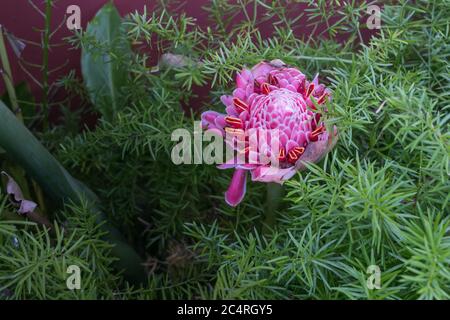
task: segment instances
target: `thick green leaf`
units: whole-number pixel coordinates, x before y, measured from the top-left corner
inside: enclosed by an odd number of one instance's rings
[[[0,147],[4,149],[9,156],[18,164],[41,186],[46,194],[58,203],[63,204],[64,202],[71,201],[76,203],[84,199],[88,200],[93,207],[97,207],[98,200],[95,194],[88,188],[69,174],[22,123],[18,121],[14,114],[0,100]],[[140,257],[136,253],[124,240],[117,230],[108,223],[103,213],[98,210],[98,221],[107,232],[107,241],[115,245],[111,253],[118,258],[116,267],[120,270],[125,270],[124,277],[135,284],[145,279]]]
[[[113,3],[107,3],[96,15],[92,21],[88,24],[85,36],[88,41],[83,45],[81,61],[82,72],[85,84],[89,92],[91,100],[96,107],[107,120],[111,120],[115,114],[123,105],[123,95],[121,91],[127,80],[127,71],[120,59],[128,59],[131,55],[131,48],[124,34],[121,24],[121,18]]]

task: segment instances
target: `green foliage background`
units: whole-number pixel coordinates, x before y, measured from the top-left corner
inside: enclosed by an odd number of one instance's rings
[[[117,89],[118,103],[107,109],[113,98],[96,100],[95,109],[101,113],[108,110],[96,128],[79,133],[66,123],[38,135],[69,172],[90,187],[101,199],[102,209],[144,259],[148,278],[144,285],[131,287],[112,266],[111,245],[105,242],[89,203],[69,204],[52,214],[59,228],[52,234],[26,221],[17,222],[4,196],[0,210],[0,297],[5,298],[211,299],[448,299],[450,295],[450,244],[449,195],[450,155],[449,110],[450,0],[386,2],[382,9],[382,30],[365,45],[359,41],[367,6],[352,2],[340,7],[338,1],[315,1],[308,12],[311,24],[329,23],[324,34],[306,39],[297,39],[292,31],[299,22],[288,14],[289,2],[236,1],[212,0],[206,9],[213,23],[207,30],[199,28],[191,18],[168,11],[164,2],[156,13],[133,13],[122,22],[123,32],[116,42],[127,41],[188,57],[184,66],[149,68],[147,54],[138,48],[130,55],[110,41],[99,41],[88,32],[75,35],[70,41],[90,55],[108,56],[118,70],[128,70],[126,81]],[[211,86],[209,98],[201,108],[221,110],[220,95],[232,90],[235,73],[245,66],[251,66],[263,59],[279,59],[300,69],[311,78],[318,72],[333,91],[333,100],[329,107],[328,122],[339,126],[340,137],[336,148],[321,162],[298,174],[287,183],[286,193],[276,226],[271,232],[263,232],[265,184],[251,183],[244,201],[236,210],[227,206],[222,199],[231,174],[206,165],[174,165],[170,160],[172,130],[182,127],[192,130],[192,120],[200,118],[198,114],[186,115],[180,105],[194,96],[192,86]],[[82,266],[82,290],[70,291],[65,286],[66,268],[70,263]],[[59,82],[68,90],[86,99],[94,93],[70,74]],[[372,264],[381,268],[381,290],[368,290],[366,270]],[[264,39],[257,28],[269,21],[274,25],[274,36]],[[345,32],[350,39],[341,44],[329,39]],[[242,11],[245,17],[239,24],[231,24],[231,17]],[[331,16],[340,18],[329,22]]]

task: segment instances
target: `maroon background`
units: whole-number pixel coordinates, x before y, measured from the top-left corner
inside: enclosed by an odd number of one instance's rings
[[[36,30],[44,27],[44,19],[30,4],[27,0],[2,0],[0,7],[0,24],[10,32],[20,39],[41,43],[40,34]],[[78,5],[81,10],[81,22],[83,30],[89,21],[94,17],[96,13],[108,0],[60,0],[55,3],[52,13],[52,30],[54,30],[65,20],[67,7],[74,4]],[[51,83],[74,68],[80,75],[80,50],[75,50],[66,44],[64,46],[52,48],[49,59],[50,70],[62,65],[66,66],[51,75],[49,81]],[[39,100],[42,93],[39,88],[19,66],[15,57],[9,47],[8,50],[13,76],[15,84],[25,80],[31,85],[34,96]],[[148,7],[148,13],[157,1],[141,0],[114,0],[115,5],[123,15],[137,10],[141,11],[146,4]],[[41,48],[28,43],[22,55],[24,60],[37,64],[41,64],[42,60],[42,52]],[[66,28],[65,23],[62,27],[52,38],[51,43],[55,44],[60,43],[65,43],[64,38],[71,35],[71,31]],[[206,21],[207,16],[202,12],[193,6],[186,6],[186,11],[190,14],[197,17],[202,21]],[[41,80],[39,68],[27,68],[36,79]],[[43,0],[32,0],[43,12],[45,7]],[[0,93],[4,92],[4,83],[0,80]],[[209,1],[200,0],[194,2],[203,5]]]
[[[0,23],[10,32],[18,38],[40,43],[40,35],[35,29],[43,28],[44,18],[29,4],[28,0],[2,0],[0,7]],[[80,6],[82,25],[83,29],[96,13],[108,0],[60,0],[55,3],[52,20],[52,31],[64,21],[67,7],[73,4]],[[66,45],[59,47],[53,48],[49,57],[50,70],[66,63],[65,67],[50,75],[49,83],[51,83],[73,69],[77,70],[77,74],[80,75],[80,52]],[[200,8],[210,2],[208,0],[191,0],[178,7],[177,11],[184,11],[189,16],[196,18],[199,25],[205,27],[210,23],[207,12]],[[157,1],[145,0],[113,0],[122,15],[138,10],[142,11],[144,6],[147,5],[147,12],[151,13]],[[9,48],[9,55],[15,84],[25,80],[31,85],[34,96],[39,100],[42,93],[38,86],[34,84],[18,65],[16,58]],[[41,48],[28,44],[23,52],[23,58],[31,63],[42,64],[42,53]],[[310,36],[311,28],[306,27],[307,22],[305,16],[298,23],[295,33],[300,36]],[[67,29],[65,23],[52,39],[52,43],[60,43],[72,33]],[[303,4],[295,4],[289,12],[294,17],[299,14],[307,7]],[[272,26],[269,22],[261,27],[262,36],[268,36],[272,30]],[[40,70],[36,68],[28,68],[36,79],[41,80]],[[31,0],[43,11],[44,0]],[[367,39],[373,33],[363,29],[363,36]],[[4,90],[4,83],[0,80],[0,95]],[[236,20],[242,18],[238,16]]]

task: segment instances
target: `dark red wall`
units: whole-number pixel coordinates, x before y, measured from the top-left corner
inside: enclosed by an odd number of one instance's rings
[[[10,32],[19,38],[35,42],[40,43],[40,34],[32,29],[44,27],[44,18],[29,4],[28,0],[1,0],[0,7],[0,24]],[[79,6],[81,10],[82,27],[84,28],[96,13],[109,0],[57,0],[55,4],[52,20],[52,29],[56,29],[65,18],[65,14],[68,6],[75,4]],[[79,72],[79,60],[80,54],[79,50],[74,50],[65,44],[64,46],[53,48],[49,58],[50,70],[59,66],[66,65],[51,76],[50,83],[74,68]],[[115,5],[117,6],[122,15],[138,10],[141,11],[146,4],[150,13],[156,1],[146,0],[114,0]],[[205,0],[196,0],[194,5],[184,6],[183,10],[189,14],[199,19],[200,23],[206,23],[207,17],[204,11],[198,9],[203,5],[209,1]],[[31,63],[40,64],[42,60],[41,48],[28,44],[23,52],[23,58]],[[9,54],[14,80],[17,83],[23,80],[27,80],[31,84],[30,77],[26,75],[19,66],[11,50],[9,50]],[[63,39],[72,33],[64,25],[53,37],[53,43],[59,43],[64,42]],[[41,79],[39,69],[30,67],[29,69],[36,79]],[[40,10],[44,9],[44,0],[32,0]],[[38,85],[32,84],[33,92],[39,100],[40,92]],[[0,93],[4,92],[4,86],[3,81],[0,81]]]
[[[29,4],[28,0],[1,0],[0,9],[0,23],[9,31],[19,38],[40,43],[40,34],[32,29],[42,28],[44,22],[43,17]],[[57,0],[53,12],[52,26],[54,30],[64,19],[66,10],[69,5],[76,4],[81,8],[82,27],[85,27],[87,23],[108,0]],[[66,64],[62,69],[50,76],[50,83],[74,68],[79,74],[79,50],[74,50],[65,45],[53,49],[50,56],[50,69]],[[208,0],[189,0],[179,9],[196,18],[200,26],[208,26],[208,14],[200,8],[208,3]],[[122,15],[137,10],[141,11],[146,4],[150,13],[156,2],[151,0],[113,0]],[[17,64],[17,60],[10,50],[9,54],[12,66],[13,76],[16,83],[25,80],[32,84],[32,89],[35,96],[39,100],[41,93],[38,86],[32,83],[29,76],[25,74]],[[42,60],[41,49],[28,44],[23,53],[23,58],[35,64],[40,64]],[[53,37],[53,43],[61,43],[63,38],[68,36],[72,33],[66,28],[65,24]],[[311,31],[306,25],[306,19],[304,18],[298,22],[297,34],[308,35]],[[290,11],[293,16],[300,14],[304,9],[306,5],[297,5]],[[268,35],[272,29],[272,25],[268,24],[262,27],[262,33]],[[29,68],[36,79],[41,79],[38,68]],[[44,0],[32,0],[39,8],[44,9]],[[4,91],[4,83],[0,80],[0,93]],[[364,31],[364,37],[370,36],[370,32]]]

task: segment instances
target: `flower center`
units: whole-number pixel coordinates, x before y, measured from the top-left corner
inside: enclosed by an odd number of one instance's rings
[[[280,117],[292,116],[297,117],[306,111],[306,104],[301,94],[285,89],[279,89],[270,92],[268,95],[263,95],[259,96],[259,99],[254,102],[251,108],[250,114],[250,118],[256,118],[262,127],[270,128],[267,124],[271,123],[271,120],[279,120]]]
[[[299,130],[304,131],[310,131],[311,127],[309,125],[313,116],[313,112],[307,109],[306,103],[301,94],[285,89],[272,90],[268,95],[262,95],[255,99],[250,109],[250,119],[247,128],[253,128],[271,130],[278,129],[283,135],[283,139],[279,141],[284,146],[291,137],[293,137],[295,132]]]
[[[308,142],[308,135],[315,127],[314,113],[308,109],[302,94],[287,89],[282,88],[271,91],[266,95],[259,95],[253,102],[250,108],[250,118],[246,129],[252,128],[266,130],[268,134],[272,137],[276,136],[279,142],[279,150],[271,150],[271,152],[278,154],[280,161],[290,164],[294,163],[303,153]]]

